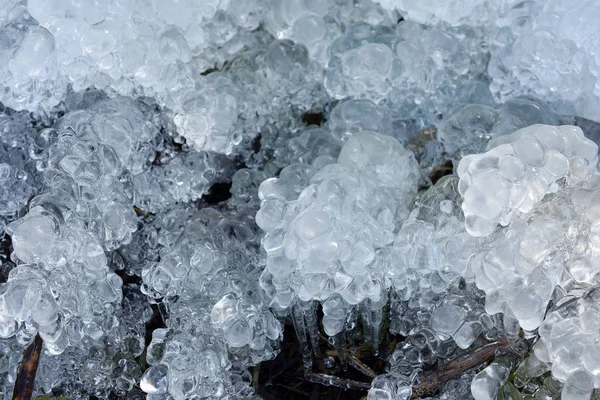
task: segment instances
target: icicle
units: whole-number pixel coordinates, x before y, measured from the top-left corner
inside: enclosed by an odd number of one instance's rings
[[[361,307],[361,312],[362,316],[364,336],[369,338],[373,349],[374,355],[377,355],[379,351],[380,333],[383,316],[383,308],[386,302],[382,301],[374,302],[369,299],[363,303]]]
[[[302,308],[306,325],[312,348],[313,352],[316,357],[320,359],[322,355],[320,350],[319,343],[320,333],[319,326],[319,322],[317,316],[317,303],[314,301],[309,301],[305,302],[301,302],[300,304]]]
[[[312,361],[311,354],[307,338],[306,328],[303,311],[300,305],[297,302],[292,308],[292,318],[297,338],[298,338],[302,352],[303,363],[305,368],[305,372],[310,372],[312,368]]]
[[[342,331],[336,335],[329,338],[330,342],[335,349],[338,355],[339,360],[343,370],[347,371],[348,367],[347,350],[347,344],[346,340],[345,331]]]
[[[348,314],[344,327],[346,334],[347,342],[350,347],[354,346],[357,341],[357,329],[356,329],[358,317],[358,308],[359,307],[355,306],[349,309]],[[359,337],[359,342],[362,342]]]
[[[381,326],[383,317],[383,312],[382,308],[378,308],[380,309],[372,310],[370,318],[371,326],[371,341],[373,348],[374,355],[378,355],[379,351],[380,335]]]

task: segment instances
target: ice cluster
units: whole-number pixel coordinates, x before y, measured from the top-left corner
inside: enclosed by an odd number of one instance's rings
[[[580,128],[572,126],[558,126],[533,125],[505,136],[495,138],[490,144],[491,149],[483,154],[466,156],[461,159],[457,172],[460,179],[459,190],[464,200],[462,204],[467,231],[474,236],[485,236],[491,234],[499,223],[504,226],[509,224],[515,213],[527,213],[549,193],[558,191],[558,180],[564,179],[564,185],[572,185],[586,179],[589,173],[595,170],[598,162],[598,146],[584,136]]]
[[[0,0],[0,398],[11,398],[24,348],[37,339],[44,341],[33,393],[74,399],[195,399],[280,398],[305,389],[275,373],[297,338],[298,360],[285,360],[286,367],[307,375],[305,381],[361,390],[371,400],[547,399],[588,400],[600,392],[598,319],[600,272],[598,144],[600,140],[600,34],[600,7],[596,0],[499,0],[246,0],[144,0],[138,1]],[[349,366],[362,371],[370,381],[343,378]]]
[[[14,250],[12,257],[20,266],[11,272],[1,294],[3,337],[10,337],[19,329],[37,329],[52,353],[61,353],[68,346],[80,342],[84,336],[103,330],[97,319],[110,312],[113,303],[121,301],[121,279],[108,268],[105,251],[114,249],[129,241],[137,228],[136,214],[133,209],[133,195],[128,175],[140,173],[144,166],[150,147],[146,145],[157,129],[131,100],[118,98],[99,102],[89,110],[69,112],[52,127],[39,132],[32,147],[43,171],[43,190],[29,202],[28,213],[7,227]]]
[[[278,177],[265,180],[259,188],[261,207],[256,217],[257,224],[266,232],[262,244],[267,254],[267,264],[261,280],[265,289],[273,292],[273,304],[285,309],[297,298],[304,301],[321,300],[326,308],[329,302],[336,302],[335,309],[345,302],[354,306],[368,299],[381,303],[386,287],[384,280],[386,272],[383,250],[393,242],[396,223],[407,217],[409,206],[416,193],[419,173],[414,156],[406,150],[393,138],[370,132],[361,132],[350,137],[344,145],[336,163],[330,164],[317,171],[311,166],[299,164],[286,167]],[[341,331],[342,318],[328,314],[326,310],[325,330],[332,335]]]
[[[0,116],[0,139],[1,143],[0,152],[1,187],[0,196],[0,225],[4,231],[7,224],[18,217],[29,200],[37,191],[40,181],[40,175],[36,168],[36,161],[29,157],[29,148],[34,142],[37,133],[30,116],[23,112],[10,114],[5,111]]]
[[[259,238],[252,217],[242,212],[230,218],[211,208],[205,208],[199,211],[187,208],[175,208],[154,223],[160,248],[159,261],[148,263],[142,272],[143,283],[142,290],[154,301],[163,300],[171,317],[167,321],[168,330],[155,330],[150,350],[154,358],[148,361],[153,365],[145,374],[140,387],[153,398],[167,393],[175,399],[186,399],[193,395],[208,398],[252,392],[250,388],[234,383],[244,377],[243,368],[274,356],[278,350],[278,343],[282,333],[281,324],[267,307],[266,299],[258,287],[259,261],[256,253]],[[193,338],[186,335],[193,332]],[[229,348],[232,359],[228,355]]]
[[[106,398],[111,392],[123,396],[139,384],[143,371],[136,359],[145,351],[145,323],[150,319],[152,312],[143,295],[135,288],[127,287],[122,303],[111,316],[107,317],[103,325],[103,334],[99,336],[87,337],[76,347],[70,347],[60,356],[44,355],[41,360],[38,373],[40,386],[45,393],[59,390],[73,398],[86,398],[90,396]],[[80,379],[75,382],[70,379],[71,374],[77,375]]]
[[[600,38],[591,26],[600,19],[600,8],[597,2],[590,0],[575,3],[565,0],[553,0],[546,2],[540,2],[525,16],[508,18],[513,30],[503,28],[497,35],[496,48],[492,53],[489,70],[492,81],[490,88],[497,97],[503,100],[520,94],[534,94],[556,103],[567,112],[575,112],[581,116],[597,120],[597,108],[600,103],[598,46],[600,45]]]

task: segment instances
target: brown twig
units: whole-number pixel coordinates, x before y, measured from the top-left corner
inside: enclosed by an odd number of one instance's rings
[[[413,388],[412,400],[424,397],[428,397],[435,393],[443,383],[456,378],[465,372],[477,366],[485,363],[493,359],[497,350],[502,347],[506,347],[508,343],[504,338],[496,341],[482,345],[471,352],[449,362],[437,370],[425,376],[421,381],[419,385]]]
[[[30,400],[33,394],[34,384],[39,362],[43,341],[38,333],[31,344],[25,349],[21,363],[19,365],[13,392],[12,400]]]

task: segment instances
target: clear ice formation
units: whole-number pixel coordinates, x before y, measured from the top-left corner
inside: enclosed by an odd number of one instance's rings
[[[138,225],[127,175],[141,172],[146,162],[144,155],[152,149],[148,144],[158,129],[132,101],[118,98],[96,103],[91,109],[71,112],[62,117],[53,127],[39,132],[33,146],[41,165],[44,189],[30,201],[28,214],[7,226],[7,232],[11,235],[14,249],[12,256],[19,266],[12,270],[0,296],[2,328],[2,337],[11,337],[23,328],[30,334],[38,331],[52,354],[62,353],[68,346],[77,344],[87,335],[93,336],[103,332],[100,321],[121,299],[122,280],[108,268],[105,252],[130,241]]]
[[[188,399],[258,399],[249,369],[278,355],[286,322],[294,323],[305,372],[324,359],[321,330],[338,353],[341,370],[352,364],[345,350],[368,344],[388,363],[372,381],[369,400],[408,400],[425,375],[457,357],[467,357],[477,346],[500,339],[508,343],[484,369],[472,369],[443,383],[429,398],[444,400],[515,398],[589,400],[593,389],[600,389],[597,341],[600,270],[598,145],[600,9],[597,1],[377,0],[156,0],[138,1],[4,0],[0,2],[0,364],[0,396],[9,398],[23,349],[38,332],[45,342],[35,386],[35,395],[69,394],[69,398]],[[391,350],[378,345],[386,330],[403,338]]]
[[[600,7],[595,0],[572,2],[565,0],[553,0],[546,2],[530,2],[538,5],[525,16],[508,17],[509,28],[503,28],[495,35],[498,39],[494,41],[498,47],[492,51],[492,56],[488,69],[492,81],[490,87],[496,97],[503,100],[521,94],[533,94],[555,103],[567,112],[575,112],[581,116],[597,120],[597,109],[600,102],[599,68],[600,64],[598,49],[600,44],[600,38],[595,30],[594,25],[600,17]]]
[[[416,193],[419,174],[414,156],[406,150],[393,138],[370,132],[361,132],[350,137],[343,146],[337,161],[324,167],[319,171],[308,165],[297,164],[286,167],[278,177],[265,180],[259,188],[261,207],[256,217],[256,223],[266,232],[261,244],[267,253],[267,266],[261,277],[261,284],[273,297],[273,305],[285,309],[298,299],[305,301],[318,300],[322,302],[325,314],[324,325],[330,337],[340,332],[346,316],[344,312],[328,313],[327,308],[332,301],[332,310],[338,310],[346,304],[356,305],[368,299],[377,303],[383,301],[387,287],[384,278],[387,267],[383,260],[385,248],[392,244],[396,224],[408,216],[408,209]]]
[[[598,354],[600,350],[596,337],[599,324],[598,318],[599,298],[598,288],[594,287],[585,292],[580,298],[567,298],[553,311],[549,314],[539,329],[540,339],[534,350],[535,357],[544,363],[550,364],[552,375],[564,384],[562,395],[562,399],[584,399],[589,397],[594,388],[600,387],[600,378],[598,366]]]
[[[459,190],[464,199],[462,205],[467,231],[474,236],[486,236],[492,233],[498,224],[507,226],[516,213],[527,213],[549,193],[556,192],[559,188],[558,180],[564,180],[564,185],[573,185],[587,178],[588,174],[595,170],[598,162],[598,146],[584,136],[580,128],[573,126],[558,126],[533,125],[505,136],[498,137],[489,143],[490,150],[482,154],[466,156],[462,158],[457,170],[460,179]]]
[[[198,212],[185,208],[175,208],[155,222],[160,250],[160,261],[149,263],[142,272],[144,283],[141,290],[154,301],[163,300],[170,315],[188,316],[184,318],[172,318],[167,321],[168,330],[155,330],[150,350],[153,358],[148,360],[152,367],[144,373],[141,386],[151,400],[167,393],[175,399],[186,399],[194,395],[200,398],[210,398],[232,395],[252,394],[252,390],[244,381],[246,367],[273,357],[277,352],[282,331],[281,324],[267,307],[266,299],[258,286],[259,266],[256,251],[259,238],[251,217],[241,212],[232,219],[211,208],[206,208]],[[192,339],[186,332],[196,332]]]
[[[29,156],[29,148],[34,142],[37,132],[33,125],[33,119],[25,112],[16,113],[11,115],[4,112],[0,114],[0,184],[2,189],[0,193],[0,225],[4,231],[8,223],[13,221],[27,204],[28,200],[36,193],[40,184],[40,175],[36,168],[36,160]]]
[[[135,289],[127,287],[121,305],[116,308],[114,315],[108,316],[103,323],[104,331],[93,337],[86,337],[78,346],[70,347],[60,356],[42,355],[37,376],[39,387],[47,393],[60,386],[72,398],[87,398],[91,395],[101,398],[106,398],[112,392],[122,396],[131,391],[140,381],[143,371],[136,360],[145,350],[145,323],[150,319],[152,312],[143,294]],[[79,380],[75,381],[68,375],[76,371]]]

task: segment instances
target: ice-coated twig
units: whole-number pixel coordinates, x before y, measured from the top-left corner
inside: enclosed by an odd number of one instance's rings
[[[346,371],[348,367],[347,344],[346,338],[345,336],[345,332],[342,332],[334,336],[330,337],[330,342],[333,346],[336,351],[337,351],[339,360],[343,370]]]
[[[413,387],[411,399],[416,399],[424,397],[428,397],[437,391],[442,384],[458,377],[465,372],[477,366],[485,363],[493,359],[496,353],[499,348],[505,347],[509,344],[506,339],[499,339],[499,340],[488,343],[476,348],[472,351],[449,362],[437,370],[425,376],[417,386]]]
[[[19,364],[13,392],[12,400],[30,400],[32,397],[35,379],[38,367],[41,350],[43,346],[43,339],[37,334],[31,344],[25,349],[21,363]]]
[[[356,369],[358,371],[371,378],[372,379],[373,379],[378,375],[372,369],[363,363],[355,356],[348,351],[347,354],[349,365]]]
[[[324,385],[329,386],[339,387],[344,389],[361,390],[369,390],[371,386],[371,383],[362,382],[349,379],[340,378],[335,376],[319,373],[306,373],[305,378],[309,381],[315,383],[319,383]]]

